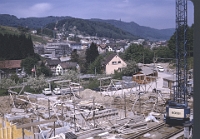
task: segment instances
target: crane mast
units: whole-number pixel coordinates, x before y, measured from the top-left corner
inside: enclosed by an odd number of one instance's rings
[[[186,99],[187,91],[187,38],[186,34],[187,30],[187,0],[176,0],[176,79],[177,83],[175,87],[174,94],[174,101],[178,103],[186,104],[187,103]]]
[[[176,0],[176,83],[174,87],[174,92],[173,99],[169,101],[166,107],[166,123],[172,125],[183,125],[185,122],[190,120],[190,108],[188,107],[187,98],[187,33],[187,0]]]

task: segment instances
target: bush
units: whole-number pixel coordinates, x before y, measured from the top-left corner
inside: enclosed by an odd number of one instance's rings
[[[89,83],[83,88],[95,89],[93,88],[98,88],[99,86],[99,81],[96,79],[93,79],[89,80]]]
[[[7,89],[0,88],[0,96],[3,96],[8,95]]]
[[[15,74],[12,74],[10,78],[12,79],[10,80],[12,80],[16,83],[20,82],[19,81],[19,77]]]
[[[123,75],[123,73],[121,72],[115,71],[112,78],[115,79],[121,80]]]

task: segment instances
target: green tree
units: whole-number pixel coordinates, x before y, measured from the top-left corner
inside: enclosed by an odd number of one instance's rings
[[[86,61],[89,65],[90,64],[95,61],[95,60],[99,55],[98,48],[97,50],[97,45],[95,43],[91,43],[90,47],[87,49],[86,50]]]
[[[17,84],[19,81],[19,76],[18,78],[17,74],[12,74],[10,78],[12,80]]]
[[[79,54],[78,56],[77,51],[78,50],[74,49],[71,54],[71,61],[73,62],[77,62],[78,64],[79,60]]]
[[[115,70],[113,75],[112,76],[113,80],[114,79],[122,80],[123,72],[119,71],[118,71]]]
[[[165,46],[161,46],[159,47],[153,48],[153,53],[154,51],[155,57],[159,58],[158,59],[157,63],[159,61],[164,62],[168,62],[172,60],[171,58],[174,58],[174,56],[172,52],[169,48],[170,47]]]
[[[125,62],[127,63],[127,67],[123,69],[122,73],[123,73],[124,76],[131,76],[135,73],[139,71],[139,69],[136,62],[131,60],[127,61],[129,62]]]
[[[88,73],[93,74],[97,73],[95,74],[101,74],[102,72],[102,66],[101,61],[103,60],[103,56],[101,55],[99,55],[92,64],[91,63],[88,69]]]
[[[0,46],[1,50],[0,53],[0,59],[12,60],[14,59],[16,60],[23,59],[29,56],[33,56],[34,54],[34,52],[32,40],[30,36],[26,37],[27,36],[23,34],[19,35],[15,35],[5,34],[4,35],[0,35]]]
[[[148,48],[146,48],[142,45],[133,44],[128,47],[130,48],[127,48],[123,56],[123,58],[127,61],[132,60],[138,63],[138,62],[143,63],[152,63],[153,55],[152,51]]]
[[[188,57],[192,57],[193,55],[193,24],[190,28],[188,25],[187,29],[187,33],[186,31],[187,37],[186,35],[187,43]],[[168,42],[168,46],[173,55],[172,55],[175,59],[176,55],[176,30],[174,34],[173,34]],[[183,33],[182,35],[179,37],[183,37]],[[183,30],[183,28],[180,29]]]
[[[16,85],[15,81],[11,79],[7,78],[4,78],[3,80],[2,78],[0,84],[1,88],[5,89],[9,89],[9,87],[14,86]]]
[[[78,82],[79,78],[78,77],[78,73],[76,71],[72,70],[67,70],[69,71],[65,72],[63,76],[60,77],[64,80],[70,80],[74,82]]]
[[[22,66],[27,74],[31,74],[32,70],[33,67],[34,69],[34,67],[37,63],[38,60],[36,58],[32,57],[28,57],[24,59],[23,59],[21,63],[21,68]]]
[[[42,62],[38,70],[37,71],[37,75],[45,74],[43,75],[47,76],[45,77],[52,76],[52,74],[51,70],[47,67],[46,67],[44,63]]]
[[[39,93],[42,89],[48,85],[48,84],[45,79],[44,75],[40,75],[39,77],[35,78],[31,77],[27,79],[27,85],[37,93]]]

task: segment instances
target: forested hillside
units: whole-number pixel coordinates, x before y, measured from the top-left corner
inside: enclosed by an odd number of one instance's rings
[[[52,30],[56,27],[59,30],[65,30],[66,35],[67,34],[70,33],[86,35],[102,37],[105,37],[117,39],[135,39],[139,38],[135,36],[130,33],[127,32],[115,27],[116,26],[111,25],[107,23],[98,22],[94,21],[85,20],[76,18],[72,18],[70,19],[65,19],[60,21],[56,24],[57,23],[53,23],[46,25],[46,28],[48,28]]]
[[[50,23],[54,23],[60,20],[71,18],[72,17],[67,16],[63,17],[54,16],[42,17],[37,17],[21,18],[17,18],[16,16],[12,15],[4,14],[0,14],[0,25],[15,27],[19,27],[19,26],[23,27],[27,27],[31,29],[37,29],[42,27]]]
[[[95,19],[91,19],[92,21],[96,21],[106,23],[108,23],[115,26],[116,27],[128,32],[134,35],[139,36],[146,39],[153,40],[169,40],[170,38],[173,34],[175,30],[174,28],[168,29],[156,29],[148,27],[142,26],[141,26],[138,24],[134,22],[125,22],[117,20],[107,20]]]

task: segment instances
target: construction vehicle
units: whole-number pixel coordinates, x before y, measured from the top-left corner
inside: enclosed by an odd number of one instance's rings
[[[173,98],[172,100],[168,101],[166,108],[166,114],[165,118],[166,124],[173,125],[184,125],[185,122],[190,121],[190,108],[188,107],[187,88],[187,40],[186,36],[187,28],[187,0],[176,0],[176,83],[174,87],[174,91]]]

